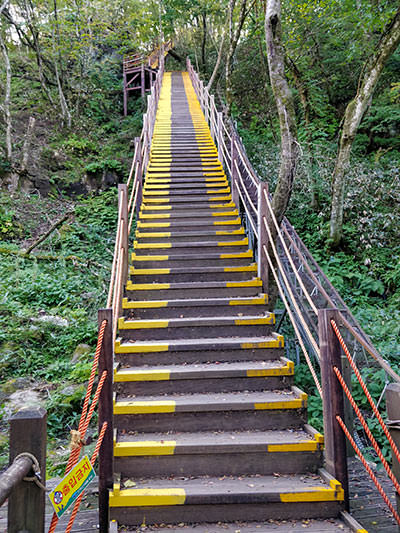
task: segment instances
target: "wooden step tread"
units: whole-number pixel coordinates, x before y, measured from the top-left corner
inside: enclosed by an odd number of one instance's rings
[[[282,357],[278,360],[214,363],[216,362],[165,366],[161,365],[155,366],[149,366],[116,368],[114,375],[114,382],[147,381],[169,380],[192,379],[214,379],[234,377],[258,377],[292,375],[294,374],[294,362]]]
[[[155,268],[144,268],[130,267],[130,274],[134,276],[164,274],[191,274],[214,273],[246,272],[257,272],[257,263],[252,263],[248,265],[228,266],[210,266],[188,267]]]
[[[249,411],[301,409],[307,407],[307,394],[292,386],[291,390],[256,392],[219,393],[189,394],[150,396],[131,396],[115,395],[114,410],[114,415],[135,414],[162,413],[227,411]]]
[[[282,475],[280,476],[260,476],[213,478],[209,477],[188,479],[162,479],[138,480],[135,488],[123,488],[123,479],[121,486],[114,484],[114,488],[110,495],[110,507],[166,505],[207,505],[215,503],[223,504],[258,503],[278,502],[285,503],[343,501],[344,497],[343,490],[339,482],[332,479],[328,483],[318,475]]]
[[[187,282],[163,283],[143,283],[145,284],[133,283],[128,280],[126,290],[138,290],[136,291],[145,290],[170,289],[181,289],[208,288],[210,289],[224,287],[228,288],[243,287],[262,287],[262,281],[258,278],[252,278],[248,280],[238,281],[221,281]]]
[[[246,258],[253,259],[253,254],[252,250],[247,250],[243,252],[236,252],[218,253],[210,252],[200,253],[196,254],[194,253],[189,256],[183,253],[181,254],[176,254],[170,257],[166,254],[154,255],[147,255],[140,253],[133,252],[131,256],[132,261],[167,261],[168,259],[179,260],[198,260],[205,259],[203,260],[218,259],[231,259]]]
[[[164,319],[132,320],[120,317],[118,321],[118,330],[155,328],[168,328],[172,327],[176,328],[183,327],[209,326],[210,328],[214,326],[228,326],[233,325],[237,326],[244,325],[270,325],[275,323],[275,314],[268,312],[261,316],[255,316],[231,317],[227,316],[223,317],[200,317],[176,318]]]
[[[137,309],[148,308],[171,307],[175,307],[179,308],[183,307],[210,306],[232,306],[232,307],[245,305],[264,305],[268,302],[268,298],[266,294],[260,294],[259,296],[249,297],[241,297],[201,298],[182,299],[160,300],[156,300],[134,301],[124,297],[122,304],[123,309]]]
[[[323,449],[323,436],[318,432],[311,433],[304,430],[267,430],[263,431],[229,432],[194,432],[142,433],[133,435],[123,432],[117,431],[114,443],[114,455],[120,457],[147,455],[195,454],[206,453],[254,453],[258,452],[271,453],[284,453],[293,452],[298,453],[306,451],[319,451]]]
[[[154,352],[181,351],[195,351],[245,349],[280,348],[284,346],[284,339],[281,335],[272,333],[270,336],[258,337],[219,338],[189,339],[177,339],[170,341],[154,341],[122,342],[118,338],[115,343],[115,353],[131,353]]]

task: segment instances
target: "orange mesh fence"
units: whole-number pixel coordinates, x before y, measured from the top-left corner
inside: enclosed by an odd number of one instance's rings
[[[71,445],[71,452],[65,470],[65,475],[77,464],[89,424],[96,406],[105,380],[108,372],[104,371],[101,376],[91,403],[90,408],[89,407],[90,398],[92,393],[94,383],[104,336],[105,329],[107,325],[107,320],[103,320],[99,329],[97,344],[85,397],[77,433]],[[57,516],[54,512],[52,518],[49,528],[48,533],[54,533],[58,520]],[[103,424],[95,450],[97,449],[96,458],[106,429]],[[96,455],[94,453],[92,459],[94,463],[93,457]],[[78,510],[76,510],[75,517]]]
[[[371,468],[368,464],[359,448],[355,442],[348,429],[340,416],[336,416],[336,420],[337,420],[342,429],[352,446],[368,473],[386,504],[392,513],[398,524],[400,525],[400,517],[390,501],[383,488],[376,477]]]

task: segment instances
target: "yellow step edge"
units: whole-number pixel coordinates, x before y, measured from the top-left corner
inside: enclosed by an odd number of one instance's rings
[[[141,218],[146,219],[152,219],[156,218],[169,219],[171,216],[171,214],[169,213],[162,214],[164,213],[157,214],[157,213],[155,214],[143,214],[142,213]],[[139,220],[138,225],[140,225],[140,221]]]
[[[139,329],[164,328],[167,328],[169,325],[169,320],[127,320],[123,317],[118,318],[118,330],[126,329],[130,330]]]
[[[207,194],[222,193],[229,192],[231,189],[221,189],[221,191],[210,191],[206,189],[209,189],[227,186],[228,182],[221,179],[221,182],[215,183],[204,183],[200,185],[205,189]],[[169,190],[171,193],[171,187],[175,184],[168,184],[170,183],[164,184],[151,183],[149,184],[147,180],[143,190],[144,193],[147,193],[148,191],[159,190]],[[187,194],[191,194],[191,189],[187,188]],[[196,188],[195,182],[191,188]],[[185,190],[184,187],[181,191]]]
[[[137,370],[133,371],[128,369],[121,369],[114,372],[114,382],[130,382],[153,381],[165,381],[170,379],[170,370]]]
[[[222,212],[215,212],[211,213],[211,216],[215,217],[226,216],[238,216],[238,211],[239,210],[235,209],[234,210]],[[239,218],[238,220],[240,220]]]
[[[127,344],[121,345],[121,340],[116,340],[114,346],[114,352],[119,354],[130,353],[144,353],[165,352],[169,350],[169,343],[157,343],[147,344],[145,343],[141,344],[135,343],[137,344]]]
[[[276,337],[277,338],[266,341],[258,342],[253,342],[241,343],[241,347],[242,349],[265,348],[277,348],[284,347],[284,340],[283,336],[279,335],[276,335]]]
[[[139,507],[160,506],[181,505],[185,504],[186,494],[184,489],[173,488],[171,489],[121,489],[118,495],[111,491],[109,498],[109,507]]]
[[[217,243],[216,242],[217,246],[223,247],[221,246],[241,246],[245,245],[246,246],[249,244],[247,236],[246,238],[236,241],[222,241]]]
[[[122,303],[122,308],[125,309],[132,309],[155,308],[163,308],[168,306],[168,301],[152,301],[154,300],[148,301],[129,301],[128,298],[123,298]]]
[[[176,441],[141,441],[137,442],[119,442],[114,445],[114,457],[120,457],[145,456],[155,456],[172,455],[175,453]]]
[[[160,255],[142,256],[138,256],[133,252],[131,255],[132,260],[135,261],[160,261],[167,260],[169,259],[169,255]]]
[[[250,305],[257,304],[255,305],[262,304],[266,304],[268,300],[267,299],[267,295],[263,295],[262,297],[258,297],[253,299],[246,299],[246,298],[234,300],[229,301],[229,305],[235,306],[238,305]]]
[[[136,241],[134,241],[134,249],[153,249],[168,248],[172,248],[172,243],[139,243]]]
[[[260,278],[256,278],[252,280],[242,281],[226,282],[226,287],[257,287],[262,286],[262,282]]]
[[[167,228],[171,227],[171,223],[170,222],[158,223],[154,223],[152,222],[148,223],[144,223],[140,221],[137,222],[137,227],[148,228]]]
[[[241,258],[253,258],[253,254],[252,250],[248,250],[244,252],[234,253],[233,251],[232,253],[220,254],[219,258],[222,259]]]
[[[285,503],[294,502],[306,502],[337,501],[344,501],[344,492],[341,484],[335,480],[330,480],[330,488],[318,486],[314,487],[309,487],[309,490],[304,492],[282,493],[280,495],[281,502]]]
[[[235,325],[270,325],[275,323],[275,317],[272,313],[270,316],[266,317],[255,318],[249,319],[236,319],[235,321]]]
[[[300,399],[287,400],[271,402],[263,402],[254,404],[254,410],[262,410],[285,409],[299,409],[307,406],[303,399],[299,398]]]
[[[175,412],[176,402],[172,400],[168,400],[160,401],[162,400],[152,401],[117,401],[114,397],[113,411],[114,415],[135,414],[169,413]]]
[[[155,268],[141,269],[131,266],[129,270],[130,274],[135,275],[144,275],[165,274],[170,274],[172,269],[168,268]]]
[[[262,369],[252,370],[247,370],[246,374],[248,378],[249,377],[262,377],[285,376],[289,376],[294,375],[294,364],[292,361],[288,361],[286,365],[279,368]]]
[[[156,238],[170,238],[172,234],[170,233],[172,232],[157,232],[141,233],[140,231],[136,230],[135,233],[135,237],[138,238],[143,238],[147,237]]]
[[[162,290],[169,289],[170,287],[170,283],[147,283],[141,284],[137,283],[133,284],[129,279],[126,286],[127,291],[128,290]]]
[[[257,271],[257,264],[253,263],[255,264],[250,265],[238,266],[228,267],[224,267],[224,272],[249,272]]]
[[[223,221],[215,221],[214,220],[213,225],[236,225],[241,224],[241,219],[239,218],[237,218],[233,220]]]

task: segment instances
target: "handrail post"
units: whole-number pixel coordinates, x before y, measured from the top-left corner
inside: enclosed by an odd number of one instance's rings
[[[266,182],[260,182],[258,186],[258,221],[257,219],[258,233],[257,237],[258,243],[258,277],[262,279],[264,293],[268,294],[269,288],[269,267],[268,262],[263,249],[264,244],[268,248],[269,242],[268,233],[265,227],[264,218],[268,224],[270,219],[267,205],[267,201],[265,197],[268,192],[268,186]]]
[[[122,267],[122,286],[125,287],[128,276],[128,253],[129,249],[128,214],[128,192],[126,184],[118,184],[118,199],[119,207],[122,207],[122,213],[121,217],[123,222],[122,229],[121,241],[122,247],[124,251],[124,261]]]
[[[238,175],[237,166],[234,164],[238,162],[238,151],[236,139],[237,135],[235,131],[232,131],[231,142],[231,170],[230,168],[231,176],[231,187],[232,199],[238,209],[239,209],[239,199],[238,186],[239,188],[238,179]]]
[[[223,144],[222,140],[223,136],[223,127],[222,120],[223,122],[222,112],[217,112],[217,140],[218,156],[221,163],[223,164],[224,161],[223,156]]]
[[[346,510],[349,510],[349,496],[346,445],[346,437],[336,418],[339,415],[343,421],[345,416],[343,390],[341,385],[333,369],[337,367],[340,372],[342,371],[341,354],[341,345],[332,327],[331,320],[340,323],[339,313],[338,309],[318,309],[318,326],[320,353],[321,375],[321,381],[323,393],[323,413],[325,449],[324,456],[326,470],[342,484],[345,499],[344,503]]]
[[[215,105],[215,97],[212,93],[212,95],[210,95],[210,127],[211,135],[215,143],[216,136],[215,133],[214,111]]]
[[[98,321],[99,329],[104,319],[108,322],[104,331],[104,335],[98,363],[98,375],[101,376],[104,371],[107,371],[107,377],[105,381],[99,398],[98,415],[98,422],[99,432],[102,427],[104,422],[107,422],[107,427],[99,453],[99,479],[98,483],[99,513],[99,529],[101,533],[107,533],[109,524],[109,489],[112,488],[113,478],[113,458],[114,454],[113,447],[113,364],[114,360],[113,347],[113,316],[112,309],[100,309],[98,312]]]
[[[46,435],[47,413],[45,409],[37,407],[22,409],[10,418],[10,464],[14,461],[15,457],[23,452],[27,452],[35,456],[39,463],[42,483],[46,484]],[[35,482],[22,481],[11,493],[8,500],[8,533],[14,533],[25,531],[40,533],[44,532],[45,522],[45,504],[46,494]]]
[[[204,107],[204,111],[205,119],[208,125],[209,119],[209,94],[207,88],[205,88],[204,91],[204,102],[205,100]]]
[[[139,214],[140,208],[142,202],[143,190],[143,172],[142,163],[143,165],[141,150],[141,144],[140,137],[135,137],[135,147],[137,155],[138,173],[138,186],[137,199],[135,208],[137,216]]]
[[[400,383],[390,383],[386,389],[386,399],[388,420],[387,424],[389,428],[390,434],[397,448],[400,448]],[[396,454],[392,451],[392,469],[396,478],[400,483],[400,464],[396,457]],[[400,497],[395,489],[397,507],[397,511],[400,512]],[[400,527],[398,529],[400,532]]]
[[[123,79],[123,104],[124,116],[126,117],[128,113],[128,103],[127,84],[127,75],[124,68]]]
[[[144,65],[142,62],[141,69],[141,97],[144,98],[145,94],[145,74]]]

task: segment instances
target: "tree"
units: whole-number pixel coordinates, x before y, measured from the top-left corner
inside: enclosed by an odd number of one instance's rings
[[[332,180],[332,196],[330,220],[330,237],[333,247],[337,247],[341,243],[343,232],[343,215],[345,188],[346,182],[345,176],[349,165],[352,146],[359,126],[364,115],[371,103],[373,94],[381,74],[387,61],[400,43],[400,7],[397,12],[382,34],[375,51],[368,59],[362,69],[356,94],[352,101],[347,105],[343,121],[337,157]]]
[[[285,73],[285,54],[282,42],[281,13],[281,0],[266,0],[265,28],[269,74],[279,119],[281,142],[280,166],[277,184],[272,199],[272,206],[277,220],[280,225],[286,211],[290,198],[299,155],[299,144],[297,138],[297,133],[295,111],[292,93],[287,81]]]
[[[10,109],[11,97],[11,66],[8,53],[6,42],[2,34],[2,29],[0,26],[0,46],[5,66],[6,75],[4,99],[3,103],[1,107],[3,114],[6,130],[5,134],[6,148],[6,157],[10,164],[12,160],[12,142],[11,133],[12,125]],[[5,8],[8,2],[4,2],[6,3],[1,8],[1,12]]]

